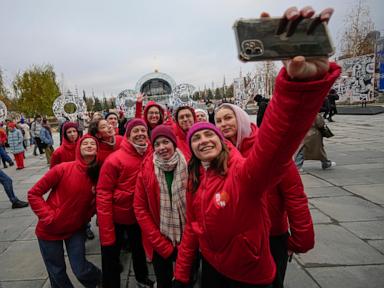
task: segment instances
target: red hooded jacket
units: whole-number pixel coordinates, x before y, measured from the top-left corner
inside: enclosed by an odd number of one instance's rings
[[[274,96],[266,113],[263,124],[258,131],[257,136],[248,157],[244,159],[237,150],[230,149],[227,173],[224,177],[210,168],[203,172],[198,190],[188,197],[187,212],[187,221],[179,251],[176,265],[175,278],[184,283],[188,282],[195,251],[199,247],[202,255],[217,271],[233,280],[253,284],[271,284],[275,277],[275,263],[270,253],[269,240],[269,228],[266,191],[280,181],[283,174],[290,162],[292,156],[311,125],[323,101],[334,82],[340,74],[340,67],[335,64],[331,64],[330,69],[324,79],[311,82],[298,82],[290,81],[284,67],[279,74],[276,81]]]
[[[53,153],[51,157],[50,168],[52,168],[57,165],[63,162],[67,162],[74,161],[76,158],[76,146],[79,139],[79,137],[75,143],[73,143],[69,142],[66,138],[66,137],[62,136],[62,143]],[[72,128],[68,126],[66,130],[64,125],[62,133],[63,136],[65,134],[67,129]]]
[[[186,132],[181,128],[177,120],[178,112],[184,108],[180,107],[176,110],[175,115],[176,119],[175,120],[175,125],[173,126],[174,130],[177,140],[177,146],[181,151],[184,155],[188,162],[192,155],[190,149],[189,145],[187,142],[187,135],[188,131]],[[194,109],[191,107],[188,108],[192,113],[195,124],[197,121],[196,115]]]
[[[84,227],[95,213],[95,186],[87,174],[87,165],[80,154],[80,144],[84,138],[91,138],[96,139],[89,135],[85,135],[80,141],[76,149],[76,160],[71,162],[67,162],[57,165],[48,171],[28,192],[28,200],[34,213],[38,216],[39,220],[35,231],[38,238],[45,240],[61,240],[66,239]],[[51,190],[46,201],[44,200],[43,195]]]
[[[129,225],[137,222],[136,220],[133,208],[133,201],[137,176],[144,158],[153,152],[149,144],[145,155],[140,155],[125,136],[121,144],[120,149],[113,153],[107,158],[102,167],[99,180],[97,186],[97,191],[96,200],[101,246],[107,246],[115,244],[115,230],[114,223]]]
[[[288,249],[298,253],[304,253],[314,247],[314,230],[311,216],[308,205],[308,200],[306,196],[301,178],[293,161],[291,160],[286,171],[278,184],[267,191],[267,204],[270,221],[270,236],[278,236],[287,232],[289,227],[291,234],[288,240]],[[252,123],[252,131],[251,135],[243,140],[239,148],[239,150],[243,157],[247,157],[251,152],[253,144],[256,140],[257,129],[256,125]]]
[[[102,165],[108,156],[112,153],[120,148],[121,143],[123,139],[123,136],[119,135],[115,135],[115,145],[112,146],[108,144],[103,142],[99,139],[98,140],[99,147],[98,158],[101,165]]]

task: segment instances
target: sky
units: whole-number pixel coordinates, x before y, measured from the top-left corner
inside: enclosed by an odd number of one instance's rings
[[[34,65],[52,64],[58,80],[65,89],[84,91],[89,95],[93,92],[98,97],[105,97],[115,96],[124,89],[133,89],[141,77],[157,69],[173,78],[177,84],[188,83],[199,89],[222,86],[224,77],[227,84],[239,75],[240,69],[244,73],[255,70],[255,63],[242,63],[237,58],[237,50],[232,25],[238,18],[257,18],[263,10],[274,16],[281,16],[285,9],[291,6],[303,7],[310,4],[317,12],[327,7],[333,7],[335,12],[329,24],[335,47],[344,26],[343,21],[350,8],[356,0],[309,0],[305,1],[251,0],[93,0],[0,0],[0,67],[3,71],[6,83],[10,85],[16,74],[24,71]],[[384,37],[384,0],[366,0],[371,10],[371,17],[376,27]]]

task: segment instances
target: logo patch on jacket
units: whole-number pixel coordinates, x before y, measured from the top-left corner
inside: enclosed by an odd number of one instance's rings
[[[213,196],[215,197],[214,202],[216,207],[219,208],[224,208],[227,204],[229,201],[229,194],[225,191],[221,191],[223,192],[218,192]]]

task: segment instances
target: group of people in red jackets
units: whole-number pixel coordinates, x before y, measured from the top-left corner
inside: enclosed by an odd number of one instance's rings
[[[307,199],[300,176],[292,160],[293,155],[312,123],[323,101],[340,73],[340,67],[324,58],[305,59],[299,56],[285,62],[276,80],[274,95],[260,127],[253,124],[243,110],[233,104],[223,104],[216,109],[215,118],[216,126],[207,122],[198,122],[194,108],[186,106],[177,108],[172,118],[158,103],[148,102],[141,117],[142,95],[138,97],[136,117],[127,122],[124,136],[116,135],[116,125],[101,117],[92,121],[87,134],[79,139],[76,124],[69,122],[64,125],[62,133],[63,143],[53,154],[51,168],[28,192],[29,203],[39,219],[36,230],[39,245],[52,287],[73,287],[67,275],[64,257],[64,242],[72,270],[79,281],[86,287],[120,287],[120,273],[124,264],[119,261],[123,242],[127,240],[132,251],[132,262],[138,287],[193,287],[201,264],[201,287],[282,287],[288,258],[293,253],[303,253],[314,247],[314,232]],[[85,258],[85,227],[95,213],[97,217],[101,245],[102,271]],[[314,11],[309,6],[299,11],[295,8],[288,9],[285,14],[288,22],[301,17],[313,17]],[[156,278],[156,285],[148,276],[147,259],[152,261]],[[321,14],[322,21],[328,21],[333,9],[326,9]]]

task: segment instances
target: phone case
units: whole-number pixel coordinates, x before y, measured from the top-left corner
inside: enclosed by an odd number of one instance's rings
[[[304,19],[298,24],[292,35],[287,36],[287,31],[278,31],[281,18],[263,18],[259,19],[240,19],[235,22],[234,27],[239,56],[240,60],[245,62],[250,61],[278,60],[292,58],[296,56],[315,57],[320,56],[324,56],[328,57],[334,54],[334,48],[328,32],[327,24],[321,23],[315,27],[313,24],[319,18]]]

